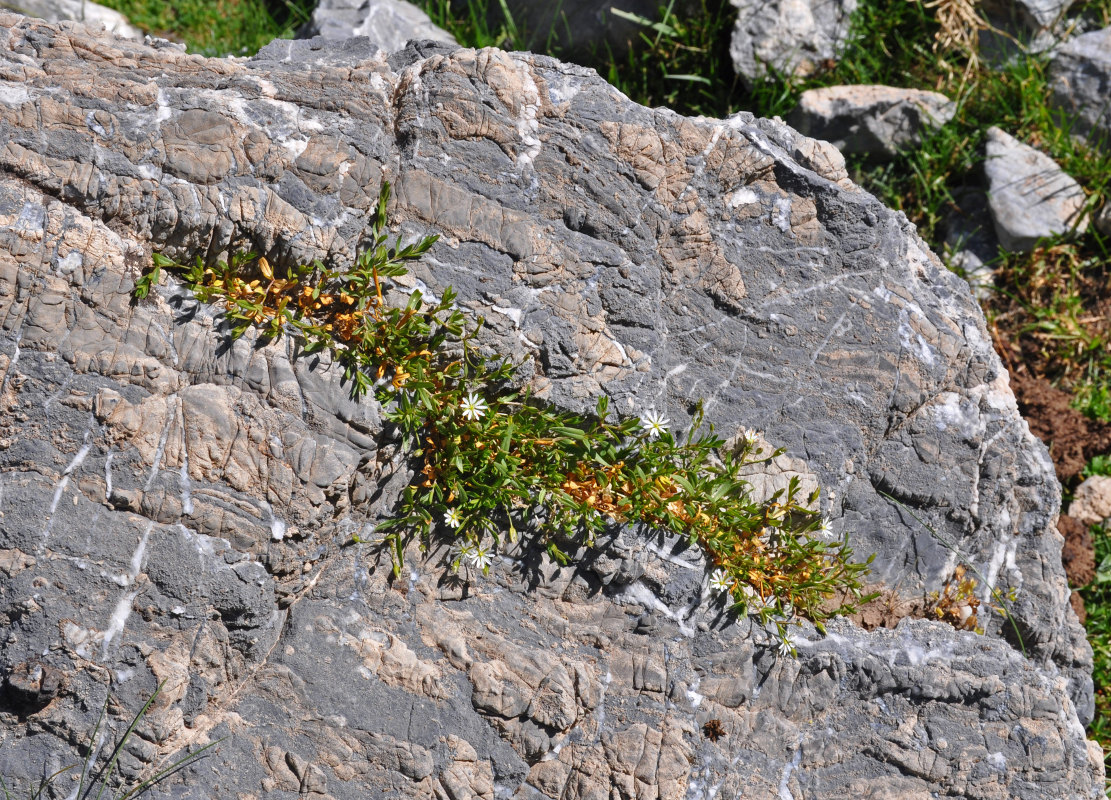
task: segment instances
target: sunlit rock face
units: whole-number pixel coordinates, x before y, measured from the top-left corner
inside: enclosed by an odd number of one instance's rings
[[[588,71],[539,56],[421,46],[388,57],[368,43],[276,42],[253,60],[214,60],[5,15],[0,17],[0,557],[2,775],[23,785],[82,757],[107,692],[116,734],[161,681],[165,688],[118,763],[128,780],[152,772],[165,756],[226,736],[209,756],[167,784],[176,797],[881,797],[1100,797],[1102,757],[1081,728],[1092,712],[1089,647],[1069,606],[1055,522],[1059,492],[1045,449],[1028,434],[968,286],[941,266],[906,221],[848,182],[839,153],[767,119],[693,120],[636,106]],[[707,589],[708,566],[697,552],[650,530],[623,529],[564,569],[524,541],[501,552],[489,576],[448,571],[443,543],[410,552],[399,581],[372,542],[410,473],[373,402],[353,403],[328,359],[299,358],[290,341],[230,340],[218,314],[167,278],[151,300],[132,305],[129,294],[152,249],[186,261],[249,246],[278,265],[318,258],[337,265],[355,254],[383,178],[393,183],[392,219],[400,236],[442,235],[411,281],[434,295],[453,285],[465,312],[488,320],[482,344],[517,360],[537,397],[564,409],[590,410],[603,392],[621,413],[663,412],[679,428],[702,398],[708,419],[726,436],[749,426],[788,452],[753,483],[768,492],[794,474],[823,489],[820,509],[889,591],[875,631],[838,619],[824,637],[808,624],[795,631],[796,656],[781,653],[761,626],[733,617]],[[894,613],[944,586],[962,561],[977,573],[984,636]],[[1015,591],[1009,619],[989,609],[993,592]]]

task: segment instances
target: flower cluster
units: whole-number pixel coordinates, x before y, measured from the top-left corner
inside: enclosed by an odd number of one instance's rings
[[[404,263],[424,255],[436,237],[390,248],[385,237],[388,186],[384,186],[371,225],[370,243],[349,270],[329,270],[318,264],[293,268],[279,278],[265,259],[237,256],[214,267],[184,267],[164,259],[136,285],[136,296],[151,289],[160,267],[174,267],[201,301],[222,301],[235,334],[256,325],[268,336],[292,335],[306,352],[328,351],[341,363],[356,398],[371,391],[401,435],[403,448],[419,465],[415,479],[404,491],[393,516],[377,525],[399,576],[407,546],[415,540],[424,547],[437,532],[455,540],[453,565],[488,572],[504,538],[516,539],[518,525],[527,526],[552,559],[565,564],[609,525],[635,523],[676,532],[703,549],[712,565],[708,585],[737,609],[780,624],[780,653],[794,650],[781,625],[797,613],[821,623],[832,596],[859,597],[865,565],[852,563],[845,542],[834,539],[829,523],[809,509],[818,497],[800,498],[798,480],[763,502],[753,499],[744,469],[781,453],[763,454],[757,432],[746,428],[731,449],[703,425],[700,410],[683,437],[672,433],[670,418],[653,408],[636,417],[611,419],[606,398],[600,398],[592,418],[558,411],[532,401],[528,393],[508,391],[517,367],[504,361],[489,360],[472,345],[480,325],[468,327],[449,287],[433,306],[414,290],[403,307],[387,302],[388,280],[405,274]]]

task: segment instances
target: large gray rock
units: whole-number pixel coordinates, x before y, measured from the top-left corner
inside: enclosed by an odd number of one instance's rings
[[[1011,252],[1030,252],[1039,239],[1073,231],[1084,233],[1088,221],[1082,215],[1086,199],[1083,189],[1047,155],[1021,142],[997,127],[987,130],[985,170],[989,207],[1000,244]]]
[[[454,37],[433,23],[426,13],[405,0],[321,0],[313,12],[311,19],[298,33],[299,38],[323,37],[332,40],[341,40],[357,36],[366,36],[389,52],[401,51],[408,41],[416,39],[440,41],[452,45],[456,44]]]
[[[773,120],[694,120],[633,105],[590,71],[528,54],[412,47],[387,59],[368,40],[275,42],[253,60],[210,60],[11,16],[0,16],[0,534],[1,774],[22,784],[79,758],[109,690],[114,733],[160,680],[167,687],[119,761],[124,776],[138,776],[174,752],[226,735],[213,756],[172,779],[174,797],[734,797],[873,797],[1100,798],[1102,755],[1082,730],[1092,713],[1091,652],[1069,604],[1056,528],[1059,491],[1045,448],[1028,433],[968,286],[938,263],[906,220],[850,184],[828,150]],[[621,529],[573,568],[560,568],[526,542],[501,554],[490,576],[448,574],[441,544],[408,554],[406,574],[390,583],[388,556],[366,543],[408,477],[374,403],[352,404],[328,360],[297,358],[290,342],[229,341],[216,315],[170,279],[149,302],[131,305],[128,295],[152,248],[182,259],[248,244],[278,264],[318,257],[337,264],[353,255],[383,177],[394,182],[393,218],[400,236],[443,235],[413,276],[434,292],[454,284],[462,308],[490,321],[483,343],[519,360],[537,395],[561,408],[590,409],[601,392],[623,413],[654,407],[681,422],[699,397],[721,433],[753,426],[788,451],[757,483],[766,489],[795,475],[825,490],[821,507],[889,592],[869,613],[897,627],[872,631],[838,619],[824,638],[808,625],[797,631],[798,657],[778,656],[762,627],[730,617],[706,590],[707,567],[700,555],[661,535]],[[983,605],[981,636],[905,613],[946,582],[962,559],[978,569],[980,597],[1015,591],[1011,623]],[[725,735],[704,736],[713,719]]]
[[[50,22],[73,21],[83,22],[88,25],[102,25],[115,35],[143,41],[145,33],[131,24],[126,16],[117,11],[88,0],[0,0],[0,9],[8,9],[25,15],[42,19]]]
[[[800,132],[808,136],[829,141],[845,154],[865,154],[882,158],[892,158],[900,151],[920,145],[923,134],[940,127],[953,118],[957,106],[944,95],[936,92],[877,85],[848,85],[827,87],[803,91],[798,104],[788,117],[788,122]]]
[[[1073,37],[1055,52],[1050,63],[1051,101],[1076,133],[1088,136],[1106,146],[1111,146],[1111,27]]]
[[[851,18],[857,7],[857,0],[729,0],[739,13],[731,39],[730,53],[736,73],[747,87],[769,76],[769,71],[790,77],[799,77],[812,74],[827,60],[837,58],[849,35]]]

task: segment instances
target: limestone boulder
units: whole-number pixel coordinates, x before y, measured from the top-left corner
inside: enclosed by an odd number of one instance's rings
[[[164,689],[117,762],[123,780],[136,782],[182,752],[222,738],[209,756],[163,785],[176,797],[862,797],[1099,798],[1103,789],[1102,753],[1083,734],[1092,713],[1091,651],[1067,598],[1053,464],[1021,418],[975,300],[899,215],[849,183],[835,153],[774,120],[691,119],[634,105],[590,71],[534,55],[414,45],[390,56],[368,40],[275,42],[253,59],[215,60],[15,16],[0,16],[0,623],[0,776],[22,787],[84,756],[101,708],[111,695],[103,753],[158,684]],[[489,575],[450,572],[445,542],[410,552],[398,581],[374,534],[411,476],[374,402],[353,403],[329,359],[300,357],[290,341],[230,340],[219,314],[168,277],[148,301],[132,304],[131,291],[152,250],[189,261],[248,246],[278,265],[315,258],[338,265],[355,255],[383,179],[394,185],[391,218],[399,237],[442,236],[411,277],[432,294],[454,285],[462,311],[489,321],[480,345],[517,360],[536,397],[565,409],[591,410],[602,393],[622,415],[655,407],[681,428],[699,400],[721,434],[750,427],[788,450],[757,485],[795,475],[822,489],[820,509],[863,559],[874,553],[871,578],[886,594],[863,618],[795,630],[796,656],[783,653],[758,621],[734,617],[707,588],[708,566],[699,553],[657,532],[619,528],[566,568],[524,540],[499,552]],[[965,563],[976,569],[982,636],[911,613]]]
[[[1100,475],[1093,475],[1085,480],[1077,488],[1069,508],[1069,515],[1077,519],[1086,525],[1096,525],[1101,524],[1111,518],[1111,477]]]
[[[1087,228],[1088,221],[1084,214],[1086,196],[1081,186],[1050,157],[996,127],[987,130],[985,170],[989,208],[1000,244],[1011,252],[1030,252],[1040,239],[1070,232],[1083,233]]]
[[[738,14],[731,40],[730,53],[736,74],[748,88],[773,74],[795,77],[804,77],[817,71],[824,62],[837,59],[849,36],[851,17],[858,5],[857,0],[730,0]]]
[[[404,0],[321,0],[313,11],[310,21],[298,31],[298,38],[311,38],[319,35],[330,40],[342,40],[357,36],[366,36],[389,52],[401,50],[409,40],[433,40],[451,44],[457,44],[451,34],[434,24],[425,12]]]
[[[949,266],[965,277],[976,295],[982,298],[994,289],[994,273],[991,265],[999,256],[999,244],[990,213],[987,196],[982,190],[967,188],[953,192],[953,207],[945,217],[943,228]]]
[[[921,143],[923,136],[943,125],[954,117],[956,106],[945,95],[935,92],[876,85],[848,85],[826,87],[803,91],[798,104],[788,117],[788,122],[797,130],[805,135],[831,142],[844,154],[860,154],[889,159],[902,150],[915,147]]]

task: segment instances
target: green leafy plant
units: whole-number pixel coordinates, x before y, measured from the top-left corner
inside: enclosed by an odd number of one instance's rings
[[[1094,456],[1081,473],[1081,477],[1085,479],[1094,475],[1111,476],[1111,454]]]
[[[120,787],[121,795],[109,788],[119,759],[128,741],[164,687],[163,680],[133,718],[127,729],[112,751],[106,764],[96,770],[94,762],[97,754],[101,729],[107,716],[108,697],[106,697],[96,724],[87,744],[87,754],[81,768],[78,788],[67,796],[75,800],[100,800],[107,795],[115,800],[128,800],[139,797],[173,774],[195,762],[223,740],[217,740],[184,756],[173,763],[129,788]],[[58,770],[42,779],[35,787],[27,787],[24,796],[30,800],[40,800],[60,776],[79,767],[75,763]],[[13,786],[9,787],[6,781],[0,776],[0,790],[5,800],[20,800]]]
[[[386,282],[405,274],[404,264],[428,252],[436,236],[403,246],[399,238],[390,246],[385,233],[389,185],[384,184],[370,224],[369,243],[349,269],[330,270],[319,263],[291,268],[279,278],[265,259],[240,254],[211,268],[198,261],[188,268],[158,255],[152,271],[136,282],[135,294],[150,292],[157,271],[174,270],[201,301],[222,303],[234,337],[254,325],[264,337],[293,336],[304,354],[328,350],[342,366],[355,398],[371,392],[401,433],[404,450],[416,463],[417,479],[405,489],[395,514],[376,527],[399,575],[407,545],[417,539],[424,547],[436,532],[455,537],[454,566],[488,571],[504,531],[514,540],[520,527],[532,531],[554,560],[566,564],[579,547],[593,545],[599,533],[614,524],[640,524],[677,533],[703,549],[714,568],[710,587],[728,598],[739,612],[751,612],[781,625],[800,614],[819,624],[832,613],[829,602],[835,595],[848,610],[859,597],[866,564],[853,563],[846,539],[832,537],[828,524],[810,509],[818,493],[801,499],[798,479],[762,502],[754,499],[744,469],[781,454],[762,455],[755,432],[747,431],[732,448],[703,425],[699,411],[684,438],[673,435],[667,419],[650,409],[640,416],[611,420],[606,397],[600,398],[592,418],[546,408],[525,392],[510,389],[517,367],[503,359],[488,359],[473,344],[482,322],[469,326],[449,287],[437,303],[426,304],[421,291],[412,291],[403,305],[388,305]]]

